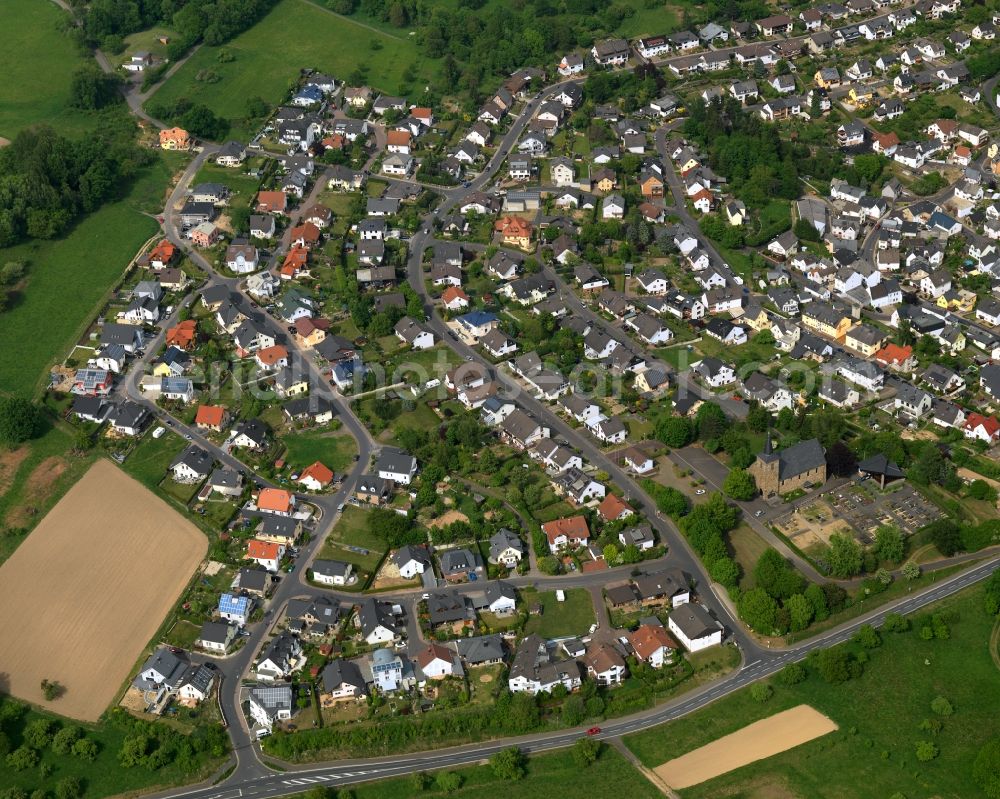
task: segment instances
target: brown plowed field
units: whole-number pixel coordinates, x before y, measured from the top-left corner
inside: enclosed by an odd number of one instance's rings
[[[45,517],[27,539],[0,568],[0,689],[69,717],[96,721],[114,697],[205,554],[208,541],[196,526],[110,462],[100,459]],[[64,695],[52,701],[44,700],[40,687],[41,679],[58,681],[65,689]]]

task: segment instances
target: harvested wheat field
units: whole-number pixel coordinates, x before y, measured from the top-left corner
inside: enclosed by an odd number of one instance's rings
[[[654,772],[672,788],[681,789],[698,784],[754,762],[778,754],[836,730],[837,724],[808,705],[800,705],[754,723],[655,768]]]
[[[58,503],[0,569],[0,675],[5,691],[69,717],[96,721],[114,697],[205,554],[208,542],[197,527],[107,460],[98,460]],[[41,679],[56,680],[66,689],[63,697],[46,702],[40,690]]]

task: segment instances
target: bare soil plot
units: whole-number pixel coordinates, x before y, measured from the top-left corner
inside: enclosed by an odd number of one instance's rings
[[[35,513],[33,498],[44,497],[50,494],[53,486],[69,465],[61,456],[50,456],[39,463],[27,478],[22,493],[25,498],[25,502],[9,511],[6,518],[6,523],[12,527],[19,527],[27,525],[30,519]]]
[[[198,529],[145,487],[107,461],[99,459],[46,516],[28,538],[0,568],[0,584],[4,587],[0,609],[0,677],[4,691],[63,715],[94,722],[113,699],[206,552],[208,542]],[[65,687],[65,695],[53,701],[44,700],[39,686],[42,679],[56,680]]]
[[[449,510],[440,516],[428,522],[428,527],[433,528],[444,527],[458,521],[469,522],[468,516],[460,511],[454,510]]]
[[[749,725],[737,731],[672,760],[654,769],[655,773],[673,788],[680,789],[692,786],[754,762],[780,753],[836,730],[837,724],[808,705],[800,705]]]

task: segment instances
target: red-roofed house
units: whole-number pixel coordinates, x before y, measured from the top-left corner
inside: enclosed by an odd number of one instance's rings
[[[504,216],[495,222],[494,229],[500,234],[502,243],[510,246],[514,246],[525,250],[529,249],[533,228],[530,222],[519,217],[513,216]]]
[[[257,213],[285,213],[287,206],[287,197],[285,191],[262,191],[258,193],[256,209]]]
[[[175,246],[169,241],[165,239],[156,244],[149,253],[149,263],[151,267],[156,270],[165,268],[173,261],[177,251]]]
[[[181,322],[174,327],[168,329],[166,335],[166,346],[175,346],[186,351],[190,349],[194,344],[196,340],[197,330],[196,332],[197,322],[193,319],[188,319]]]
[[[915,362],[913,358],[913,351],[911,346],[901,346],[893,343],[889,343],[880,350],[875,353],[875,359],[877,363],[888,367],[898,371],[911,371],[915,366]]]
[[[604,520],[610,522],[624,519],[634,514],[634,510],[620,498],[613,494],[608,494],[602,502],[598,505],[597,512]]]
[[[415,659],[426,677],[430,679],[443,679],[456,673],[455,665],[456,653],[451,649],[436,643],[432,643],[416,654]]]
[[[317,460],[316,462],[303,469],[299,476],[298,482],[310,490],[318,491],[324,488],[330,484],[334,477],[334,472]]]
[[[552,554],[556,554],[561,548],[574,548],[587,545],[589,538],[589,529],[585,516],[575,516],[555,520],[542,525],[542,531],[546,536]]]
[[[288,350],[282,345],[276,345],[258,350],[255,354],[255,359],[259,367],[264,370],[273,371],[284,367],[288,365]]]
[[[649,624],[643,624],[630,635],[630,643],[638,659],[647,663],[654,668],[660,668],[673,661],[679,646],[662,626]]]
[[[410,148],[411,135],[409,131],[391,130],[386,133],[387,141],[387,150],[391,153],[395,153],[409,155],[411,147]]]
[[[707,189],[702,189],[690,197],[692,203],[697,210],[704,214],[711,213],[713,202],[713,196]]]
[[[294,509],[295,503],[295,498],[293,494],[287,490],[274,488],[262,488],[259,493],[256,504],[260,511],[278,515],[289,516]]]
[[[449,286],[442,294],[441,298],[443,303],[448,310],[453,311],[462,310],[469,307],[469,299],[465,292],[459,287],[453,286]]]
[[[293,247],[303,247],[309,250],[318,243],[321,235],[321,231],[316,225],[311,222],[306,222],[295,227],[291,230],[291,242]]]
[[[280,277],[287,280],[294,279],[306,267],[308,260],[308,250],[303,247],[295,247],[291,249],[286,256],[279,271]]]
[[[963,426],[965,438],[980,440],[991,444],[1000,439],[1000,422],[993,416],[986,416],[970,411]]]
[[[258,539],[252,539],[248,542],[247,559],[254,560],[265,569],[271,572],[278,572],[280,562],[285,553],[285,547],[281,544],[265,541]]]
[[[303,317],[295,321],[294,327],[296,340],[301,346],[308,347],[314,347],[323,341],[326,336],[326,331],[320,326],[315,323],[318,321],[308,317]]]
[[[222,406],[201,405],[197,411],[195,419],[196,426],[200,429],[207,429],[220,432],[226,427],[228,421],[226,408]]]

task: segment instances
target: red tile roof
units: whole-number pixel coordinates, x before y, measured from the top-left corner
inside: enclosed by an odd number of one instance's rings
[[[541,529],[551,544],[561,535],[565,535],[568,539],[589,540],[589,530],[585,516],[573,516],[559,519],[543,524]]]
[[[333,479],[334,475],[333,471],[320,462],[316,461],[301,471],[298,482],[302,482],[308,478],[311,477],[324,486],[328,485]]]

